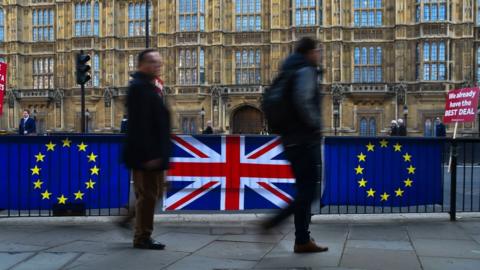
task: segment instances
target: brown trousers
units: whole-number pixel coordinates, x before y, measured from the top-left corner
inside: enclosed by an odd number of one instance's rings
[[[140,243],[149,239],[153,231],[153,225],[155,209],[158,200],[162,197],[165,184],[165,171],[155,171],[133,170],[133,176],[136,200],[135,209],[136,222],[135,226],[134,243]]]

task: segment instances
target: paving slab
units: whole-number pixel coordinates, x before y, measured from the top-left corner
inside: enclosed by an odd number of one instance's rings
[[[113,253],[93,260],[87,261],[86,260],[81,263],[71,267],[75,262],[67,267],[72,270],[101,270],[110,269],[121,270],[144,269],[162,269],[190,254],[182,252],[150,250],[143,250],[131,249]]]
[[[171,232],[161,235],[155,239],[166,245],[167,250],[175,251],[190,252],[194,252],[214,241],[219,237],[206,234],[199,234],[185,233]]]
[[[206,257],[195,255],[190,255],[180,260],[169,266],[166,270],[193,270],[191,269],[200,270],[223,269],[251,269],[255,266],[256,262],[254,261],[237,260],[229,259],[223,259]]]
[[[342,227],[337,229],[329,228],[312,228],[310,229],[310,233],[311,237],[313,237],[317,243],[330,242],[328,243],[344,242],[346,239],[348,235],[348,228],[344,228]],[[292,231],[285,238],[285,240],[295,240],[295,233],[296,232]]]
[[[28,245],[24,244],[10,243],[0,242],[0,252],[29,252],[45,250],[49,247],[47,246]]]
[[[53,228],[46,231],[31,234],[27,234],[12,241],[16,243],[36,245],[45,246],[55,246],[65,244],[76,240],[80,240],[88,237],[95,236],[101,233],[101,231],[91,230],[84,230],[74,227],[70,229],[64,228],[59,229]]]
[[[436,239],[451,239],[453,240],[458,239],[463,240],[467,240],[471,239],[468,235],[464,230],[454,223],[436,223],[428,222],[430,223],[408,224],[407,227],[408,231],[411,238]]]
[[[325,245],[329,247],[329,251],[323,253],[307,254],[295,254],[293,251],[294,241],[290,240],[283,240],[257,264],[256,268],[268,269],[271,268],[276,269],[282,268],[305,267],[316,268],[330,266],[338,266],[339,264],[343,248],[343,245],[338,243],[325,243]]]
[[[352,240],[371,240],[394,241],[409,241],[408,233],[405,226],[391,225],[392,226],[380,225],[351,225],[349,234],[348,238]]]
[[[472,239],[476,241],[476,242],[480,244],[480,234],[475,234],[477,235],[471,235]]]
[[[464,258],[471,259],[480,259],[480,244],[479,244],[472,240],[454,240],[432,239],[413,239],[413,244],[416,251],[419,256],[442,257]]]
[[[420,270],[421,266],[414,251],[385,250],[379,249],[355,248],[346,248],[342,258],[340,266],[344,267],[368,269],[371,270],[403,270],[407,269],[412,270]]]
[[[424,270],[449,270],[453,269],[458,270],[478,270],[480,266],[480,260],[465,259],[453,258],[449,258],[427,257],[420,257],[421,262]]]
[[[261,235],[256,235],[244,234],[242,235],[224,235],[219,237],[218,240],[223,241],[242,242],[263,243],[276,243],[283,239],[284,235],[273,234]]]
[[[406,241],[384,241],[362,240],[348,240],[346,246],[346,247],[351,248],[359,248],[378,249],[389,250],[393,250],[414,251],[413,247],[410,242]]]
[[[218,228],[211,228],[210,233],[210,234],[215,235],[228,235],[226,234],[233,235],[242,235],[246,233],[246,232],[245,228],[241,227],[220,227]]]
[[[42,252],[27,260],[15,266],[12,270],[33,270],[31,269],[40,270],[55,270],[60,269],[71,261],[81,255],[77,253],[52,253]]]
[[[132,248],[131,242],[116,243],[112,242],[100,242],[86,241],[80,240],[76,241],[63,245],[57,246],[53,248],[47,250],[47,252],[69,252],[86,253],[90,253],[102,255],[105,255],[111,252],[124,250]]]
[[[455,224],[465,231],[470,234],[480,234],[480,220],[462,220],[458,222]]]
[[[36,253],[0,253],[0,270],[4,270],[8,269],[14,265],[19,263],[24,260],[30,257]]]
[[[273,248],[273,244],[261,243],[233,242],[227,241],[214,241],[207,246],[196,252],[197,255],[215,258],[242,260],[258,261]]]
[[[85,253],[80,256],[73,261],[67,265],[61,270],[70,270],[74,269],[81,268],[86,264],[91,264],[92,262],[96,262],[101,260],[105,258],[106,256],[107,255],[102,255],[90,253]],[[113,255],[114,252],[109,253]]]

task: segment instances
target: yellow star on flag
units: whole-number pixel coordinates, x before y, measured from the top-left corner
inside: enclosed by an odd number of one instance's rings
[[[67,138],[63,140],[62,139],[63,145],[63,147],[71,147],[71,143],[72,141]]]
[[[390,195],[385,192],[382,194],[381,195],[381,201],[387,201],[390,196]]]
[[[83,194],[80,190],[76,193],[74,193],[75,197],[75,200],[83,200],[84,192]]]
[[[96,158],[99,157],[92,152],[91,154],[87,156],[89,160],[87,161],[90,162],[96,162]]]
[[[367,149],[368,152],[372,151],[373,153],[375,145],[373,145],[370,141],[368,145],[366,145]]]
[[[394,147],[394,151],[396,152],[400,152],[402,147],[403,146],[398,143],[397,143],[392,147]]]
[[[82,142],[80,142],[82,143],[76,146],[79,148],[78,151],[83,151],[85,152],[88,145],[87,145]]]
[[[32,175],[40,175],[40,172],[41,168],[39,168],[36,164],[35,167],[30,169],[32,171]]]
[[[44,156],[41,152],[39,153],[36,155],[35,154],[36,162],[44,161],[45,155]]]
[[[100,169],[95,165],[94,167],[90,169],[91,173],[91,175],[99,175],[99,173]]]
[[[50,141],[47,145],[46,143],[47,151],[53,151],[56,149],[54,149],[56,145],[57,144],[54,144]]]
[[[355,167],[356,174],[358,175],[359,174],[363,174],[364,167],[363,169],[359,164],[356,169]]]
[[[371,188],[365,192],[367,192],[367,197],[374,197],[374,196],[376,192],[376,191]]]
[[[84,184],[86,184],[86,188],[89,189],[94,189],[94,184],[95,186],[96,182],[93,182],[90,178],[89,181]]]
[[[366,187],[366,185],[368,181],[366,181],[363,177],[359,182],[358,180],[359,186],[360,187]]]
[[[42,200],[46,199],[50,199],[50,196],[53,194],[47,191],[49,190],[44,191],[46,192],[41,193],[42,197]]]
[[[412,185],[413,181],[409,178],[408,178],[403,182],[405,183],[405,187],[412,187]]]
[[[57,197],[58,201],[58,204],[66,204],[66,201],[69,199],[67,198],[62,194],[61,197]]]
[[[404,191],[400,188],[399,187],[396,191],[395,189],[396,197],[400,197],[403,196]]]
[[[380,144],[382,148],[386,148],[388,145],[388,141],[384,139],[381,141],[380,140]]]
[[[406,169],[408,170],[408,174],[415,174],[415,172],[416,168],[411,165]]]
[[[362,153],[359,154],[361,155],[357,155],[357,156],[359,160],[359,162],[364,161],[365,163],[366,159],[366,155],[365,155]]]
[[[35,182],[34,183],[34,189],[41,189],[43,182],[39,179]]]
[[[410,161],[411,163],[411,158],[412,156],[407,153],[404,155],[403,156],[405,162]]]

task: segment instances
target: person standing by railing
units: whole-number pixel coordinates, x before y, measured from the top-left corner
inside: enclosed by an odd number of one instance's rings
[[[156,81],[161,70],[162,60],[158,50],[147,49],[139,54],[137,72],[131,76],[134,78],[130,81],[127,98],[128,121],[125,146],[123,159],[128,168],[132,169],[136,200],[135,210],[136,220],[134,239],[134,248],[163,250],[166,246],[150,238],[153,231],[154,214],[156,203],[163,193],[163,188],[165,184],[165,173],[169,166],[169,160],[171,153],[171,147],[170,136],[171,132],[170,113],[163,100],[163,96],[159,95],[157,91]],[[125,226],[133,216],[132,214],[118,224]]]
[[[286,208],[280,211],[277,215],[263,223],[262,227],[267,230],[276,226],[294,213],[295,235],[294,253],[310,253],[328,251],[327,247],[318,246],[310,236],[309,227],[311,211],[311,205],[318,192],[317,182],[321,180],[321,141],[320,96],[317,81],[317,67],[319,63],[320,57],[316,42],[310,38],[302,38],[296,46],[295,53],[289,56],[285,61],[279,76],[289,76],[277,89],[283,91],[283,98],[288,102],[282,110],[288,110],[288,114],[283,114],[285,118],[282,126],[279,130],[287,159],[291,163],[291,167],[296,180],[296,192],[295,200]],[[281,81],[276,78],[276,82]],[[272,87],[271,91],[277,87]]]
[[[19,127],[19,135],[35,135],[36,133],[36,123],[35,119],[31,118],[30,115],[30,111],[27,109],[26,108],[23,112],[23,117],[20,122]]]

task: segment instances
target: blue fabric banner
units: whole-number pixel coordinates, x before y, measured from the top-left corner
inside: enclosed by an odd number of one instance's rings
[[[356,205],[379,206],[393,206],[391,207],[418,205],[441,204],[443,200],[442,162],[443,156],[443,141],[410,138],[406,139],[398,138],[327,138],[325,144],[325,187],[322,198],[323,205]]]
[[[113,208],[124,207],[128,206],[129,190],[129,171],[120,163],[122,136],[82,136],[74,135],[72,136],[5,136],[0,138],[0,209],[25,210],[31,209],[46,210],[53,206],[71,203],[85,203],[86,208]]]

